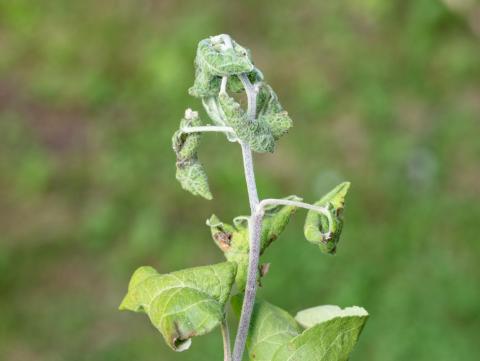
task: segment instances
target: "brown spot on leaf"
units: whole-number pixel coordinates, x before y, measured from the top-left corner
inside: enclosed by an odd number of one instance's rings
[[[222,231],[215,233],[213,236],[215,240],[223,252],[224,252],[228,251],[231,245],[232,234],[228,232]]]

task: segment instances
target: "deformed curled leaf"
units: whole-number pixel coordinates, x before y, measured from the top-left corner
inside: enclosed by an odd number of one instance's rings
[[[194,195],[199,195],[206,199],[210,200],[213,198],[210,190],[208,182],[208,178],[204,169],[201,163],[195,158],[189,160],[181,162],[177,162],[176,178],[180,183],[183,189],[187,190]]]
[[[200,126],[202,122],[197,112],[187,109],[185,112],[184,118],[180,121],[180,129],[175,132],[172,138],[172,147],[175,152],[178,161],[189,159],[193,157],[196,157],[198,148],[200,143],[201,133],[184,133],[182,130],[183,128],[188,127]]]
[[[263,79],[263,75],[254,66],[251,60],[250,52],[225,35],[218,35],[200,41],[198,45],[195,61],[195,79],[194,84],[189,90],[189,94],[195,97],[201,98],[217,96],[220,90],[220,84],[223,76],[228,76],[227,88],[229,91],[236,92],[243,90],[243,86],[239,79],[235,75],[246,73],[253,82]]]
[[[285,311],[264,301],[257,300],[255,304],[247,341],[249,356],[251,361],[347,361],[358,339],[368,317],[368,313],[363,308],[354,306],[343,310],[336,306],[320,306],[299,312],[295,318]],[[232,307],[239,315],[242,299],[236,295],[232,300]]]
[[[221,78],[222,77],[213,75],[206,70],[198,61],[198,56],[195,61],[195,75],[194,84],[188,89],[188,93],[192,96],[197,98],[201,98],[217,96],[220,90]]]
[[[168,345],[175,351],[184,351],[190,347],[192,337],[203,335],[209,332],[222,322],[225,316],[224,307],[230,294],[236,271],[236,263],[228,262],[218,264],[188,269],[167,274],[160,274],[151,267],[141,267],[135,271],[130,281],[127,294],[120,305],[119,309],[146,313],[155,327],[159,330]]]
[[[269,245],[278,238],[278,237],[283,231],[287,225],[292,215],[296,212],[297,208],[296,206],[277,205],[271,205],[264,208],[265,213],[262,225],[261,240],[261,249],[260,253],[262,254]],[[286,200],[297,201],[302,201],[302,198],[292,195],[284,198]]]
[[[249,255],[249,243],[248,216],[238,216],[233,219],[233,225],[222,222],[216,215],[212,215],[206,222],[210,228],[213,240],[222,251],[228,261],[235,262],[238,266],[236,278],[236,284],[240,291],[244,290],[247,278],[248,263]],[[294,214],[297,207],[291,206],[278,205],[276,206],[270,206],[265,209],[265,213],[262,224],[261,241],[261,254],[263,254],[267,247],[278,238],[285,228],[289,221],[290,217]],[[293,195],[284,198],[290,200],[302,200],[298,197]]]
[[[227,90],[234,93],[238,93],[244,90],[244,86],[242,82],[238,76],[230,76],[228,79],[227,86]],[[260,82],[264,79],[264,77],[262,73],[258,68],[254,68],[253,70],[247,73],[247,76],[251,83],[254,84]]]
[[[249,50],[241,46],[228,36],[222,34],[222,35],[213,36],[206,39],[201,40],[198,45],[196,59],[197,65],[209,73],[216,76],[224,76],[237,75],[243,73],[248,73],[254,69]]]
[[[350,186],[350,182],[343,182],[337,186],[314,204],[319,207],[325,207],[330,214],[331,218],[331,224],[326,215],[313,211],[308,211],[304,227],[304,233],[307,240],[312,243],[318,245],[323,253],[334,254],[336,250],[340,237],[343,226],[343,213],[345,197]]]
[[[212,195],[209,188],[208,178],[204,169],[198,158],[197,151],[200,143],[201,133],[187,133],[183,132],[182,128],[202,125],[197,112],[187,109],[184,117],[180,123],[180,129],[175,132],[172,138],[172,146],[175,152],[177,160],[176,163],[176,177],[183,189],[188,191],[195,195],[199,195],[207,199],[212,199]]]
[[[273,152],[275,147],[275,140],[269,125],[264,121],[260,119],[253,121],[249,120],[246,114],[238,103],[226,93],[221,93],[218,98],[222,110],[228,120],[228,123],[234,130],[239,139],[250,145],[251,149],[256,152],[262,153],[267,152]]]
[[[249,242],[248,225],[237,225],[233,226],[222,222],[216,215],[212,215],[207,221],[206,224],[210,227],[213,240],[222,251],[228,261],[233,262],[237,265],[237,270],[235,282],[239,290],[243,291],[245,288],[247,278],[249,249]]]
[[[286,111],[282,107],[274,90],[267,84],[263,82],[259,84],[259,89],[257,97],[257,115],[258,121],[268,124],[275,140],[277,140],[289,131],[293,124],[292,120]]]

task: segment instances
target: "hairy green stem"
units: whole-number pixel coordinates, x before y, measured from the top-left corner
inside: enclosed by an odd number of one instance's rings
[[[248,144],[241,142],[243,161],[251,214],[249,221],[249,237],[250,243],[247,279],[241,314],[235,341],[233,355],[233,361],[241,361],[244,351],[256,295],[258,266],[260,253],[260,237],[263,214],[257,213],[257,206],[259,202],[257,189],[255,180],[253,163],[252,152]],[[247,92],[248,106],[247,113],[251,121],[255,121],[256,103],[256,93],[247,76],[239,76]]]

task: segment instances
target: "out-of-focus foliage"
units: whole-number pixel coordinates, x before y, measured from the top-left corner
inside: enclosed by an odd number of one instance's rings
[[[363,305],[372,315],[351,360],[475,360],[479,355],[480,253],[479,231],[480,205],[480,23],[478,2],[457,0],[335,1],[132,1],[0,0],[0,359],[33,361],[212,360],[221,358],[221,338],[217,332],[197,340],[188,352],[175,355],[144,320],[116,309],[125,291],[124,284],[139,265],[150,264],[163,273],[200,264],[221,262],[223,255],[213,247],[204,220],[213,212],[227,219],[248,212],[239,148],[220,135],[204,135],[201,154],[216,198],[211,203],[183,192],[175,178],[175,160],[170,141],[186,108],[201,109],[200,101],[186,94],[194,79],[193,62],[198,41],[212,34],[227,33],[250,47],[256,63],[296,125],[279,141],[274,154],[256,155],[257,178],[261,197],[281,197],[289,193],[302,194],[306,201],[314,201],[343,179],[353,183],[344,215],[347,222],[342,233],[342,246],[335,257],[323,257],[302,238],[302,216],[294,217],[281,238],[265,256],[272,266],[258,294],[292,313],[316,304]]]

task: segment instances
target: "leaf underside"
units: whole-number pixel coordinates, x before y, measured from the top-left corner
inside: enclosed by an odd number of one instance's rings
[[[176,351],[184,351],[190,347],[192,337],[206,334],[220,324],[224,318],[224,308],[231,291],[236,271],[236,264],[229,262],[219,264],[193,268],[162,275],[152,268],[147,266],[141,267],[134,272],[129,285],[127,294],[121,304],[119,309],[146,313],[152,323],[160,332],[169,346]]]

